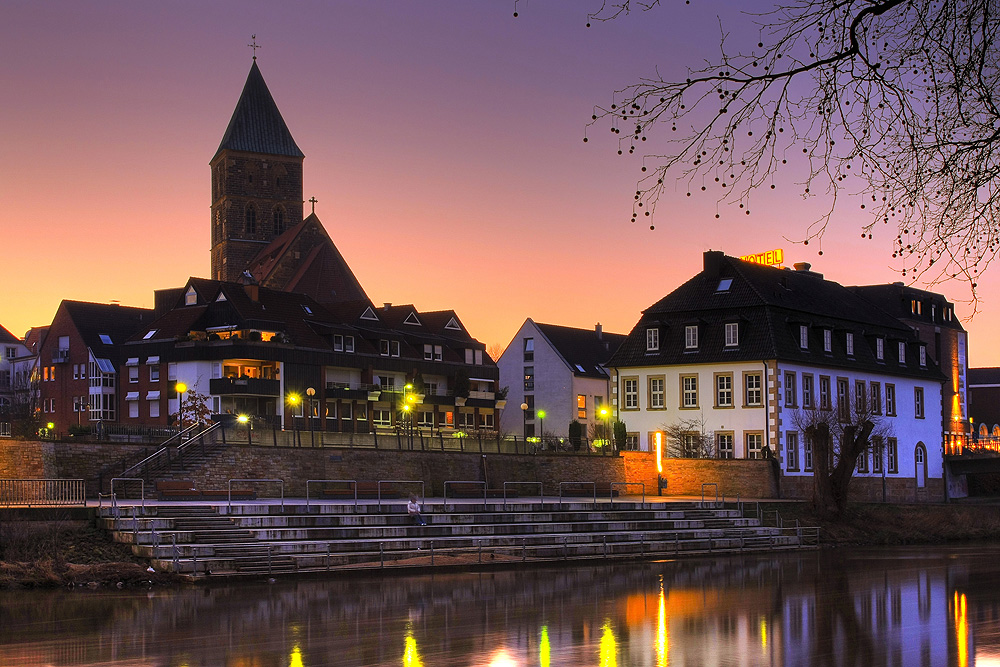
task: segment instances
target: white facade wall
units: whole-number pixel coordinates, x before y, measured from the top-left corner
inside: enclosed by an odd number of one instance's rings
[[[217,376],[213,376],[213,364],[218,366],[218,362],[206,361],[187,361],[183,362],[170,363],[168,369],[170,383],[181,381],[189,388],[184,397],[185,412],[187,413],[191,410],[190,393],[193,391],[206,397],[210,397],[210,379]],[[168,400],[168,414],[174,415],[178,413],[180,398],[176,397]],[[218,412],[217,398],[210,399],[206,403],[208,409],[213,412]]]
[[[529,318],[518,331],[498,361],[500,373],[500,387],[509,386],[508,409],[504,410],[500,423],[503,429],[514,434],[522,434],[524,427],[524,417],[520,409],[526,395],[534,395],[534,419],[527,420],[527,424],[533,424],[535,435],[539,437],[543,426],[545,433],[564,438],[568,436],[568,425],[576,416],[576,396],[574,392],[574,375],[567,364]],[[525,361],[524,338],[532,338],[534,343],[533,360]],[[533,387],[525,389],[525,370],[528,366],[533,369]],[[544,421],[538,418],[538,410],[545,410]]]
[[[895,387],[896,416],[883,416],[897,442],[897,472],[885,472],[890,477],[913,478],[918,476],[917,451],[922,448],[926,478],[941,478],[943,467],[941,421],[942,400],[941,384],[937,381],[799,364],[765,362],[638,367],[616,369],[612,389],[614,409],[642,451],[651,451],[656,431],[663,431],[667,425],[690,420],[703,421],[705,431],[732,435],[735,458],[747,458],[747,436],[760,434],[762,442],[776,452],[785,475],[811,475],[803,468],[804,440],[796,413],[803,412],[803,374],[813,377],[813,405],[820,406],[820,376],[830,377],[832,406],[837,407],[837,378],[846,378],[852,401],[857,381],[864,381],[869,401],[872,382],[878,383],[884,415],[886,384]],[[732,407],[718,405],[716,381],[719,375],[732,377]],[[682,381],[686,376],[697,379],[697,403],[695,407],[684,407]],[[761,401],[757,404],[747,404],[747,376],[758,376],[761,380]],[[798,449],[794,469],[788,470],[787,434],[796,432]],[[633,379],[637,386],[637,406],[631,410],[626,404],[626,382]],[[786,406],[785,373],[795,376],[795,398]],[[923,392],[923,418],[915,416],[915,396],[918,386]],[[662,407],[658,407],[657,387],[650,380],[663,381],[664,391]],[[860,476],[879,476],[870,460]]]

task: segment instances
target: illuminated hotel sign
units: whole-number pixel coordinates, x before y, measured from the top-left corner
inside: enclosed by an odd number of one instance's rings
[[[740,256],[740,260],[753,263],[771,266],[780,266],[783,262],[783,249],[776,249],[762,253]]]

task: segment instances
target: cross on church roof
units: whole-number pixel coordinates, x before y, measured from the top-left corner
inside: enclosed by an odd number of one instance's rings
[[[311,211],[314,215],[315,211],[315,205],[318,201],[318,199],[317,199],[313,196],[308,200],[312,205],[312,211]]]
[[[255,42],[256,34],[252,34],[251,38],[253,43],[247,45],[252,49],[253,56],[253,60],[256,61],[256,49],[260,48],[262,47]]]

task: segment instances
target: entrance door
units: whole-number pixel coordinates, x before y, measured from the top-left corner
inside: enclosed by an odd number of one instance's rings
[[[920,444],[918,444],[915,449],[914,459],[915,463],[915,476],[917,488],[924,488],[925,484],[926,470],[926,459],[924,447]]]

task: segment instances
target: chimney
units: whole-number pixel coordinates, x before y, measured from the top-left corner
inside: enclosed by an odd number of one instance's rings
[[[811,268],[811,264],[806,262],[793,263],[794,270],[802,272],[808,272]]]
[[[724,253],[720,251],[710,251],[704,252],[704,270],[705,276],[711,280],[715,280],[719,278],[724,260]]]
[[[595,329],[596,335],[598,340],[603,340],[603,329],[601,324],[597,323],[595,327]]]
[[[392,304],[391,302],[384,302],[383,306],[383,310],[386,311],[387,311],[391,308]]]

